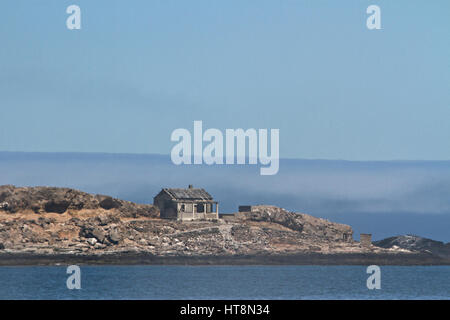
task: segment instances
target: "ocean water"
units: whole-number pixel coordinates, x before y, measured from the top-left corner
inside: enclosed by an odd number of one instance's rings
[[[56,266],[48,267],[0,267],[0,299],[450,299],[450,266],[381,266],[381,289],[369,290],[365,284],[370,275],[366,273],[366,266],[81,266],[81,289],[68,289],[66,283],[68,276],[66,266]]]

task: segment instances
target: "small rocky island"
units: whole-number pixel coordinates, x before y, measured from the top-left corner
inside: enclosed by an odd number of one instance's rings
[[[450,245],[424,238],[407,236],[390,238],[367,245],[353,240],[353,231],[350,226],[268,205],[252,206],[250,210],[211,220],[180,221],[161,218],[159,210],[155,205],[138,204],[102,195],[95,195],[68,188],[42,187],[19,187],[5,185],[0,187],[0,265],[79,264],[284,264],[315,264],[329,265],[356,264],[365,265],[372,264],[415,265],[450,264]]]

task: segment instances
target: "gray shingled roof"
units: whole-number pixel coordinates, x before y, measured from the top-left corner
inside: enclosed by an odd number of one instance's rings
[[[189,188],[185,189],[181,188],[164,188],[163,190],[168,193],[171,197],[177,200],[213,200],[212,196],[207,192],[203,189],[197,188]]]

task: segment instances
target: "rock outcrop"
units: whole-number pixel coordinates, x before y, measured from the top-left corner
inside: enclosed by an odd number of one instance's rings
[[[62,214],[69,210],[75,211],[104,209],[107,210],[115,209],[119,216],[124,217],[136,217],[140,216],[151,217],[159,217],[158,209],[151,205],[141,205],[103,195],[95,195],[68,188],[44,187],[17,187],[10,185],[0,186],[0,209],[10,213],[22,212],[30,210],[36,213],[57,213]]]
[[[238,213],[233,216],[215,221],[201,221],[181,222],[159,218],[158,211],[153,205],[142,205],[102,195],[94,195],[68,188],[0,186],[0,254],[20,254],[29,253],[35,256],[44,255],[81,255],[88,257],[102,255],[144,254],[151,257],[219,257],[267,255],[332,254],[392,254],[398,252],[405,254],[410,251],[403,249],[374,247],[365,249],[353,240],[351,227],[301,213],[290,212],[284,209],[272,206],[254,206],[250,212]]]
[[[263,222],[276,223],[294,231],[298,231],[303,235],[311,239],[315,239],[319,241],[323,240],[341,242],[339,241],[344,241],[352,242],[353,238],[353,231],[351,227],[347,225],[331,222],[321,218],[317,218],[307,214],[301,213],[290,212],[284,209],[273,206],[263,205],[256,206],[252,206],[250,212],[240,212],[235,214],[239,219]]]

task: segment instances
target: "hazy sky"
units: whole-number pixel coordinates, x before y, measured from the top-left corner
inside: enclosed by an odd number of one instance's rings
[[[364,160],[400,159],[450,159],[450,1],[440,1],[263,1],[259,0],[221,1],[60,1],[33,1],[1,0],[0,8],[0,151],[53,151],[148,153],[168,154],[174,144],[170,139],[171,131],[180,127],[192,130],[193,120],[203,120],[204,128],[280,128],[280,157]],[[71,31],[66,28],[66,7],[72,4],[80,5],[82,14],[82,29]],[[366,8],[372,4],[380,5],[382,30],[367,30],[366,25]]]

